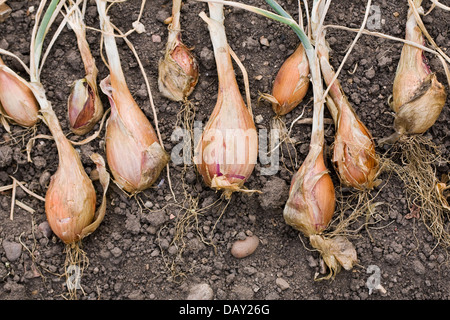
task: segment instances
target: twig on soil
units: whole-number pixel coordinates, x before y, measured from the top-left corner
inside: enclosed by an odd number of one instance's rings
[[[15,203],[16,187],[16,180],[13,180],[12,191],[11,205],[10,216],[10,220],[13,220],[14,208]]]

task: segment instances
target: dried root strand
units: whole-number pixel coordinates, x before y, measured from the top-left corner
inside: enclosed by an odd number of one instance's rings
[[[403,137],[400,143],[392,148],[394,149],[394,156],[390,159],[385,159],[385,169],[393,172],[401,179],[405,186],[405,191],[409,208],[417,208],[424,224],[428,230],[433,236],[437,242],[436,246],[440,245],[445,248],[450,248],[450,211],[443,199],[444,190],[449,187],[444,187],[442,182],[436,176],[436,165],[441,164],[449,163],[450,161],[442,156],[440,148],[433,143],[430,139],[417,135],[418,136]],[[392,159],[398,158],[397,163]]]

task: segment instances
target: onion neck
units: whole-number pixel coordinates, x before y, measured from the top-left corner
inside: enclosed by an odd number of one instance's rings
[[[86,33],[84,28],[79,28],[81,29],[74,29],[77,38],[77,42],[78,46],[84,66],[86,75],[92,75],[94,79],[97,77],[98,70],[95,64],[95,60],[92,55],[89,45],[86,39]]]
[[[121,64],[120,58],[114,34],[114,30],[110,22],[110,18],[106,13],[106,0],[97,0],[97,6],[100,19],[101,28],[104,33],[103,35],[104,39],[105,49],[107,55],[111,79],[111,84],[113,88],[117,88],[122,85],[122,86],[127,87],[125,77],[122,69]]]
[[[58,119],[52,107],[50,102],[46,99],[45,91],[41,83],[31,82],[30,87],[38,102],[40,107],[40,111],[44,119],[44,121],[50,130],[51,134],[55,141],[58,151],[59,162],[60,166],[65,166],[66,163],[72,163],[73,158],[67,155],[67,150],[74,150],[72,145],[66,137],[61,127]]]
[[[228,44],[226,36],[225,28],[223,23],[224,21],[223,4],[213,3],[208,3],[210,15],[210,19],[206,20],[209,28],[211,41],[212,41],[217,68],[219,83],[219,91],[233,90],[234,89],[239,90],[235,75]]]
[[[175,31],[179,31],[181,30],[180,23],[180,12],[181,8],[182,0],[173,0],[172,15],[171,28]]]

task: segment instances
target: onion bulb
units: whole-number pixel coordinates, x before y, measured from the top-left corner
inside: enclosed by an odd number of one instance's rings
[[[158,70],[158,86],[161,93],[166,97],[174,101],[182,101],[188,97],[193,91],[198,81],[199,74],[197,61],[190,49],[185,46],[181,40],[180,17],[181,0],[174,0],[173,4],[171,22],[168,27],[169,33],[164,58],[160,60]]]
[[[97,6],[104,35],[105,47],[108,58],[110,75],[100,83],[101,90],[108,96],[111,107],[111,114],[106,125],[106,156],[109,167],[117,184],[124,190],[132,194],[148,188],[154,183],[169,160],[169,156],[160,144],[154,129],[150,122],[134,100],[127,86],[114,36],[113,28],[106,13],[106,0],[97,0]]]
[[[0,113],[8,119],[19,125],[26,127],[30,127],[36,124],[38,120],[38,114],[39,106],[35,97],[29,87],[25,84],[25,80],[18,75],[5,65],[0,57]]]
[[[278,117],[286,114],[293,110],[303,99],[308,91],[310,79],[309,78],[309,66],[303,45],[301,43],[294,52],[282,65],[278,72],[273,85],[272,91],[272,95],[266,94],[262,94],[261,97],[271,102],[273,110]]]
[[[72,85],[71,92],[68,99],[68,117],[71,131],[78,135],[83,135],[90,131],[95,125],[101,117],[103,113],[103,107],[98,92],[97,86],[92,84],[87,77],[75,81]]]
[[[316,42],[322,75],[327,86],[331,85],[326,103],[335,124],[335,140],[333,146],[333,154],[332,161],[340,179],[343,184],[361,190],[371,190],[379,181],[375,179],[378,176],[379,164],[378,156],[375,150],[375,144],[371,134],[367,128],[358,117],[348,100],[344,92],[338,79],[331,83],[335,75],[335,73],[329,61],[329,50],[325,40],[325,32],[323,31]]]
[[[57,171],[52,177],[45,198],[45,208],[47,219],[52,230],[63,242],[67,244],[75,242],[81,239],[83,229],[93,221],[95,213],[96,201],[96,193],[92,183],[84,169],[77,153],[68,140],[62,140],[59,145],[59,165]]]
[[[402,135],[419,134],[423,133],[433,125],[439,116],[445,103],[447,95],[445,88],[437,79],[435,73],[432,73],[422,49],[404,43],[402,50],[393,85],[393,90],[391,107],[395,113],[394,127],[396,131],[393,135],[380,141],[382,143],[392,143],[399,139]],[[412,8],[409,8],[407,18],[405,39],[421,45],[425,43],[423,35],[418,25]],[[415,5],[417,8],[421,5],[421,0],[415,0]]]
[[[258,150],[258,142],[256,130],[251,110],[247,108],[241,94],[235,77],[223,22],[223,4],[208,3],[210,14],[209,19],[203,11],[200,16],[207,23],[213,45],[219,80],[219,90],[216,104],[196,147],[195,162],[198,170],[207,185],[216,190],[223,190],[225,196],[229,198],[234,191],[250,192],[242,187],[251,174],[256,163]]]
[[[103,114],[103,106],[99,94],[97,84],[97,77],[98,71],[88,43],[86,39],[86,26],[83,20],[83,15],[77,4],[72,4],[69,10],[73,10],[68,15],[68,23],[76,35],[78,46],[83,62],[86,76],[82,79],[75,81],[72,85],[70,94],[68,98],[68,117],[71,131],[78,135],[83,135],[90,131],[100,119]]]

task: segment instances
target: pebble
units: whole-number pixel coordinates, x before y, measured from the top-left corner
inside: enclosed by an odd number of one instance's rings
[[[231,249],[231,253],[234,257],[238,258],[242,258],[246,257],[250,255],[255,251],[259,244],[259,238],[256,236],[250,236],[252,237],[248,237],[244,240],[238,240],[234,242]]]
[[[424,266],[420,260],[414,260],[413,263],[413,267],[414,271],[417,275],[421,275],[425,274],[426,270]]]
[[[307,259],[309,267],[314,268],[318,266],[318,264],[316,260],[313,256],[309,255],[308,257],[307,255]]]
[[[263,122],[263,116],[261,115],[256,115],[255,119],[255,123],[259,124]]]
[[[281,278],[277,278],[276,280],[276,284],[282,291],[287,290],[290,286],[289,284],[285,279]]]
[[[266,182],[262,190],[264,196],[260,196],[259,199],[261,207],[266,210],[272,210],[277,207],[283,208],[289,194],[289,187],[285,180],[278,177],[274,176]]]
[[[47,171],[44,171],[39,178],[39,183],[43,190],[47,189],[51,176],[51,173]]]
[[[375,77],[376,73],[374,69],[372,68],[371,68],[365,72],[365,75],[367,79],[373,79]]]
[[[41,222],[38,226],[39,231],[47,238],[50,238],[52,234],[52,230],[47,221]]]
[[[389,254],[388,254],[384,257],[385,261],[391,265],[395,265],[399,263],[400,261],[401,256],[398,254],[394,252]]]
[[[3,240],[2,245],[6,255],[6,258],[11,262],[13,262],[20,258],[22,251],[22,245],[19,243],[11,241],[5,240]]]
[[[164,223],[168,220],[168,217],[165,211],[163,210],[160,210],[156,211],[145,214],[145,219],[150,225],[154,227],[158,227]]]
[[[37,156],[33,158],[33,162],[36,168],[38,169],[42,169],[42,168],[46,167],[47,163],[45,158],[41,156]]]
[[[161,41],[161,36],[159,35],[153,34],[152,37],[152,42],[156,43],[160,43]]]
[[[203,64],[204,64],[207,69],[212,69],[215,65],[214,55],[213,51],[206,47],[203,47],[200,53],[200,59],[202,63]]]
[[[122,252],[122,250],[120,248],[116,247],[115,247],[111,250],[111,254],[112,253],[114,257],[118,257],[121,256]]]
[[[128,295],[128,299],[133,300],[144,300],[145,298],[144,294],[138,289],[137,289],[133,291]]]
[[[269,41],[268,40],[268,39],[263,36],[260,38],[260,42],[262,46],[263,45],[269,47],[270,45]]]
[[[214,294],[212,289],[209,284],[205,283],[201,283],[195,285],[190,288],[189,293],[186,299],[187,300],[212,300]]]

